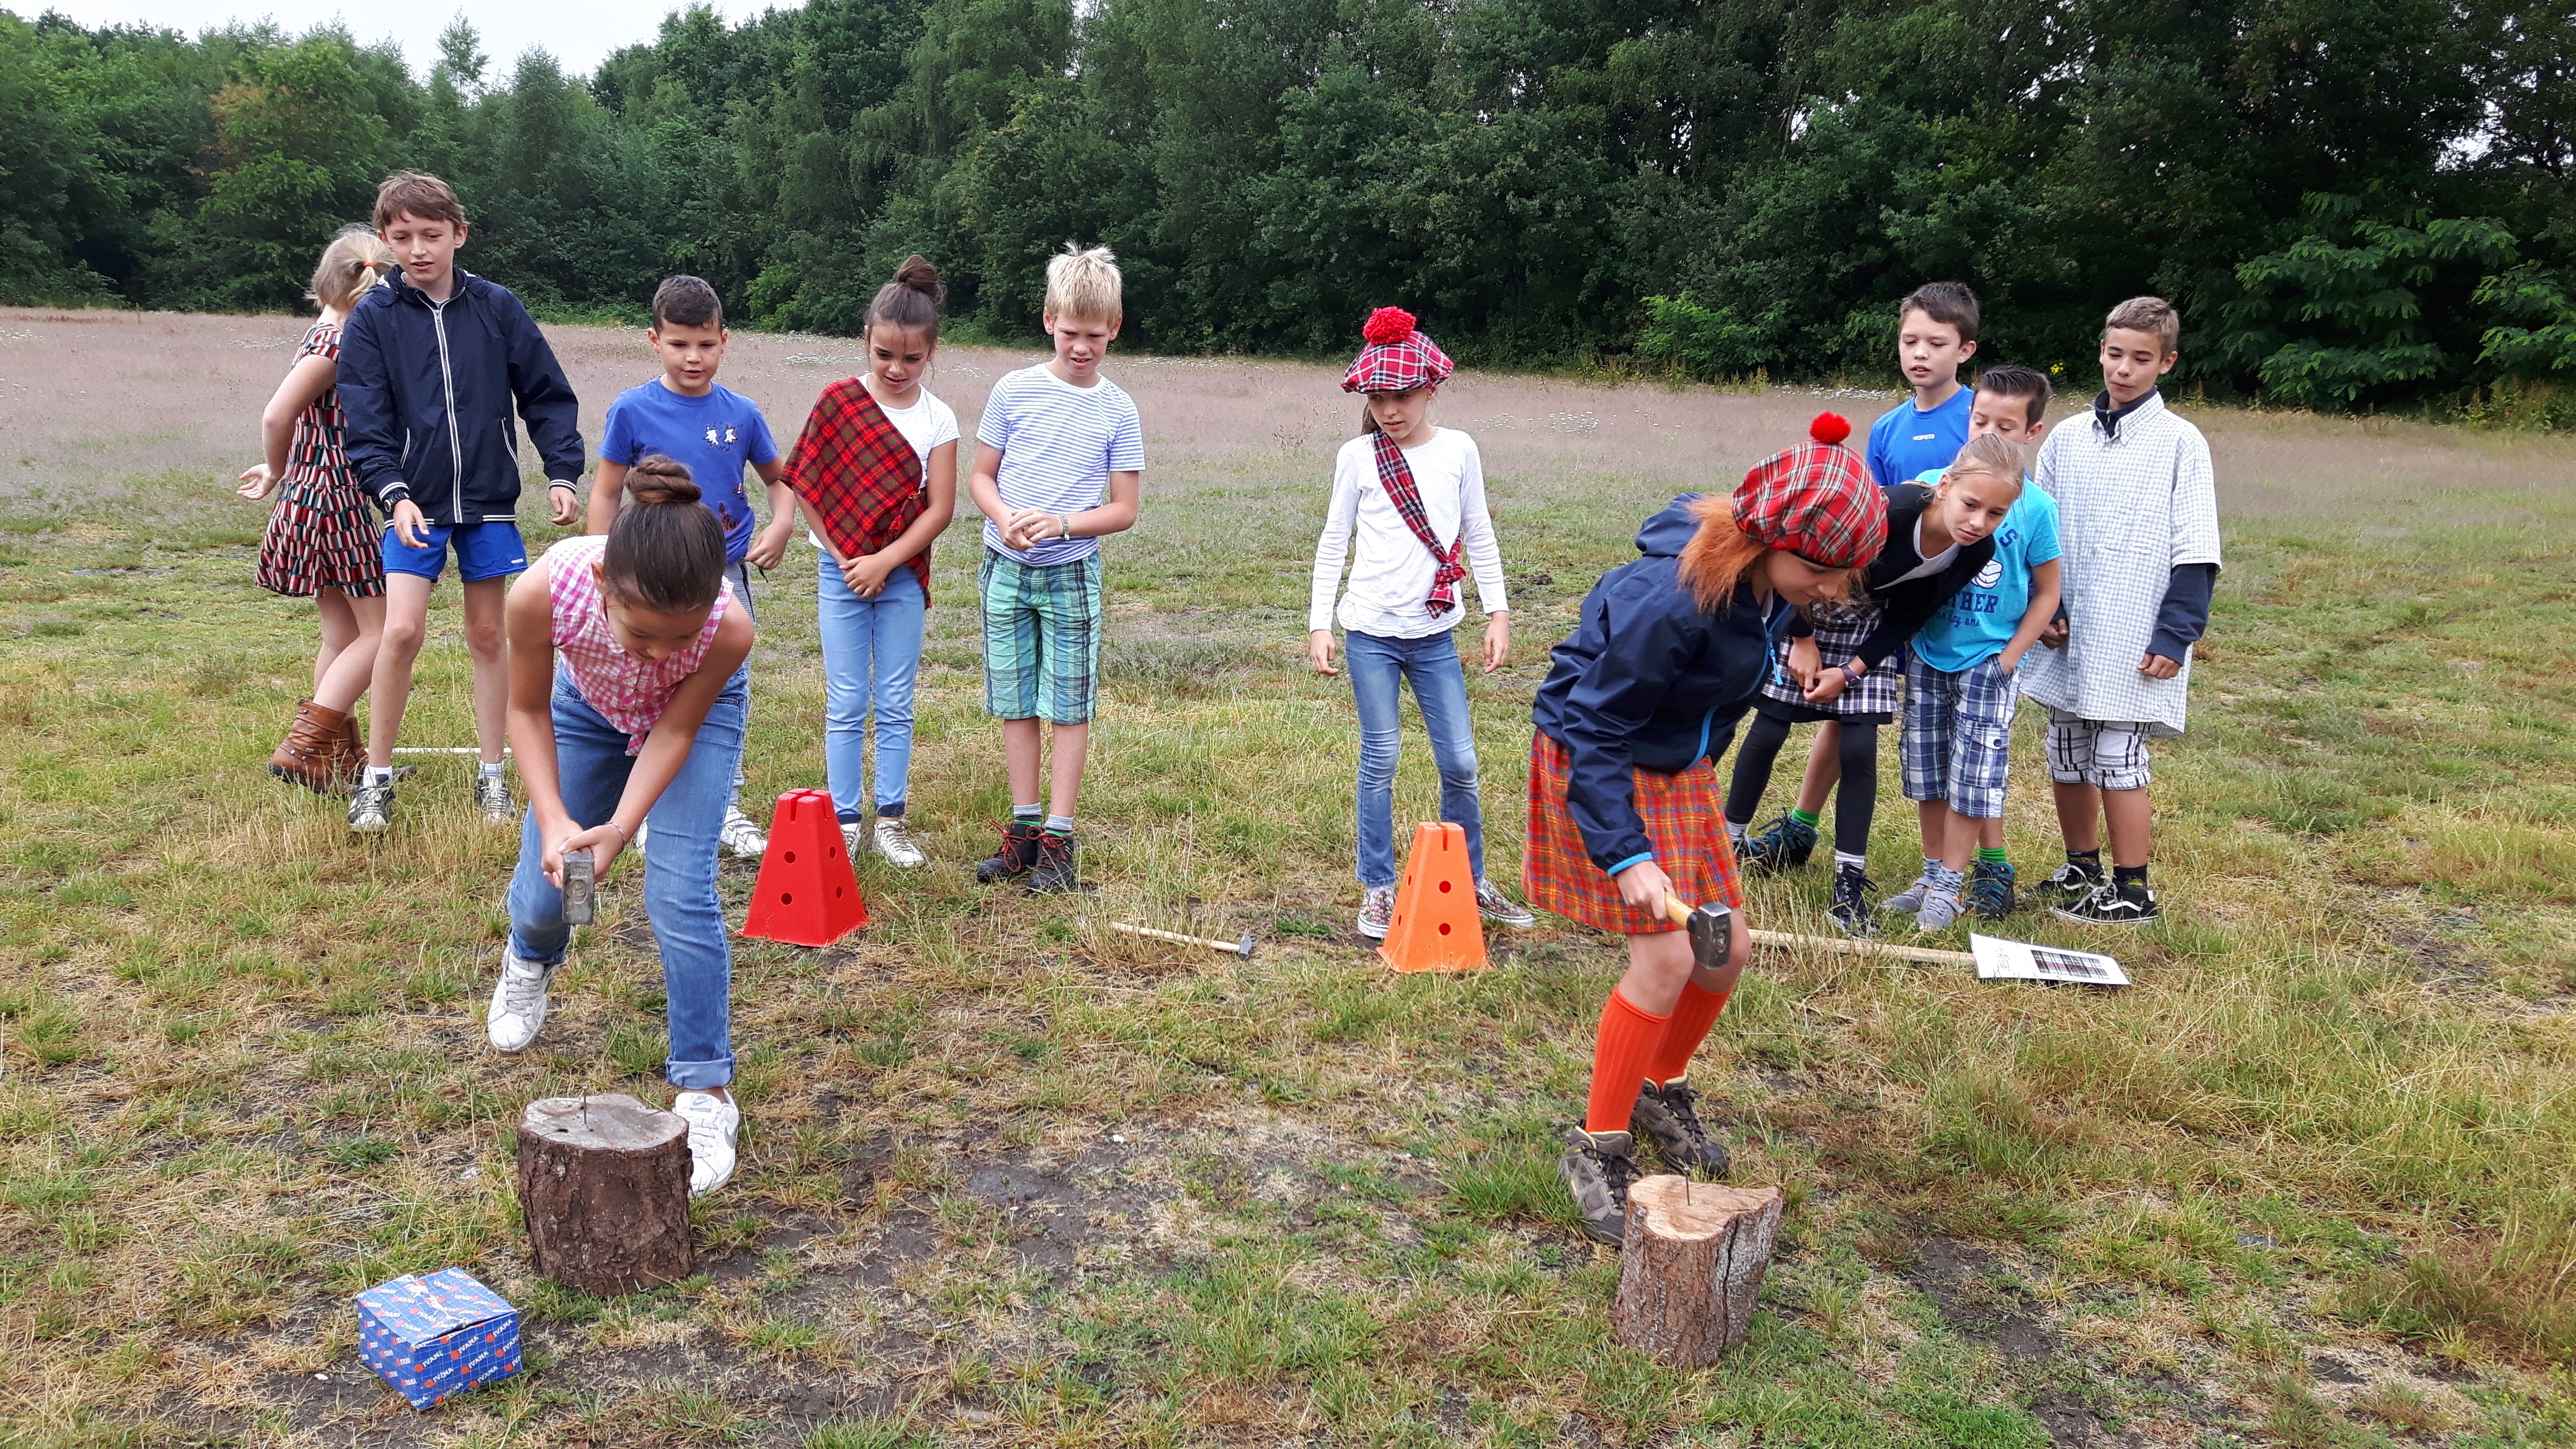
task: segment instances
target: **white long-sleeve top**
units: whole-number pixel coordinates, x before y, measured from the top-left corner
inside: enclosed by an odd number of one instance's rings
[[[1347,558],[1350,562],[1350,584],[1339,600],[1338,619],[1344,629],[1386,638],[1421,638],[1450,630],[1461,618],[1458,610],[1434,616],[1426,606],[1438,565],[1431,551],[1414,535],[1386,493],[1376,471],[1374,435],[1362,433],[1339,449],[1328,515],[1316,549],[1310,591],[1309,632],[1330,628],[1336,617],[1335,596]],[[1436,427],[1428,439],[1402,452],[1423,501],[1426,517],[1445,550],[1464,531],[1464,556],[1487,614],[1508,610],[1499,549],[1487,503],[1479,451],[1470,434]],[[1354,524],[1359,537],[1355,558],[1348,551]]]

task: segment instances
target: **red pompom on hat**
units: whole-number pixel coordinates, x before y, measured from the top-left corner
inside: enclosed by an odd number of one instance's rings
[[[1407,392],[1444,382],[1454,373],[1454,364],[1428,335],[1418,329],[1415,315],[1392,306],[1374,309],[1362,328],[1365,345],[1341,382],[1343,391],[1360,393]]]
[[[1366,343],[1385,345],[1402,342],[1415,331],[1417,320],[1414,315],[1399,308],[1390,306],[1374,309],[1361,330]]]
[[[1769,547],[1789,550],[1812,564],[1831,568],[1859,568],[1873,561],[1885,545],[1888,517],[1885,494],[1871,482],[1860,457],[1842,444],[1852,431],[1847,419],[1827,411],[1811,421],[1810,441],[1789,448],[1750,469],[1731,499],[1737,529]]]

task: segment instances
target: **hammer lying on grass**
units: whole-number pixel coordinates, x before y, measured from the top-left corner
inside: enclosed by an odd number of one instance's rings
[[[1975,958],[1971,953],[1889,944],[1873,940],[1815,936],[1758,930],[1748,932],[1752,944],[1788,950],[1809,949],[1848,954],[1872,954],[1934,964],[1974,966]],[[1696,968],[1716,969],[1725,965],[1734,917],[1729,907],[1714,903],[1694,909],[1676,897],[1666,895],[1665,915],[1689,932]]]

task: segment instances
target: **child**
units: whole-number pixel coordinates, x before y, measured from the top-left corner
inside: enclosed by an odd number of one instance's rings
[[[1643,558],[1606,573],[1585,598],[1576,631],[1557,647],[1535,703],[1524,880],[1531,902],[1594,928],[1627,936],[1629,964],[1600,1017],[1585,1120],[1571,1129],[1560,1167],[1589,1237],[1614,1246],[1622,1242],[1627,1188],[1637,1173],[1630,1122],[1639,1122],[1674,1169],[1724,1173],[1729,1157],[1697,1118],[1688,1062],[1722,1011],[1750,949],[1730,842],[1714,828],[1718,789],[1709,757],[1765,673],[1773,634],[1801,607],[1843,595],[1886,537],[1886,500],[1842,441],[1849,424],[1827,413],[1810,428],[1814,439],[1755,466],[1729,499],[1685,495],[1646,522],[1636,539]],[[1726,965],[1704,973],[1666,912],[1668,897],[1692,906],[1720,902],[1737,911]]]
[[[1873,481],[1886,488],[1946,466],[1966,440],[1975,395],[1958,383],[1958,366],[1975,353],[1981,314],[1978,300],[1969,288],[1953,281],[1922,285],[1899,302],[1899,365],[1912,389],[1912,398],[1878,417],[1870,431],[1867,458]],[[1864,689],[1865,700],[1828,712],[1814,742],[1794,808],[1740,845],[1744,868],[1758,875],[1805,864],[1812,854],[1824,801],[1839,779],[1847,776],[1846,759],[1875,759],[1875,741],[1853,742],[1841,726],[1857,713],[1893,710],[1894,670],[1889,671],[1882,690]],[[1837,838],[1844,837],[1842,809],[1838,809]]]
[[[503,711],[507,696],[502,611],[507,576],[527,566],[515,516],[521,485],[513,403],[546,469],[552,522],[567,527],[578,517],[577,480],[584,466],[575,396],[543,335],[512,292],[454,266],[469,231],[460,201],[447,183],[426,174],[398,171],[379,185],[373,223],[402,268],[391,284],[364,295],[347,320],[339,383],[351,463],[390,519],[381,550],[387,581],[386,618],[374,669],[367,767],[348,808],[353,831],[386,830],[394,791],[392,759],[426,625],[428,601],[453,546],[462,586],[480,761],[472,797],[484,820],[506,824],[517,814],[503,773]]]
[[[872,707],[875,718],[874,847],[890,864],[920,868],[927,858],[908,831],[908,769],[913,740],[915,686],[923,646],[932,546],[953,517],[960,429],[953,410],[921,384],[937,348],[944,287],[933,264],[917,255],[908,258],[871,302],[862,327],[869,371],[824,389],[788,459],[786,477],[815,527],[808,533],[817,549],[818,630],[826,671],[825,762],[829,787],[849,851],[856,853],[867,783],[865,726]]]
[[[1771,768],[1792,724],[1802,721],[1839,722],[1840,790],[1834,836],[1835,862],[1829,918],[1849,934],[1865,937],[1874,931],[1865,858],[1877,795],[1877,728],[1893,720],[1900,654],[1917,629],[1989,564],[1995,550],[1991,534],[2010,504],[2008,496],[1988,507],[1962,493],[1907,484],[1887,490],[1888,537],[1867,571],[1866,595],[1856,603],[1811,606],[1789,625],[1773,671],[1763,683],[1735,768],[1725,808],[1730,837],[1743,838],[1758,808]]]
[[[680,464],[652,456],[637,462],[624,483],[631,500],[607,534],[570,537],[551,547],[510,592],[506,608],[510,656],[509,731],[531,799],[508,900],[511,928],[487,1016],[487,1038],[502,1053],[519,1053],[534,1042],[547,1016],[550,981],[565,954],[572,928],[563,920],[563,855],[589,850],[600,882],[649,819],[655,828],[642,891],[665,979],[673,1111],[689,1123],[693,1196],[719,1188],[733,1173],[741,1112],[727,1090],[735,1069],[729,1042],[729,947],[716,880],[717,837],[743,740],[748,688],[740,670],[754,640],[753,620],[732,603],[723,530]]]
[[[265,460],[242,472],[239,495],[257,502],[281,490],[260,549],[256,580],[261,587],[285,596],[315,598],[323,639],[315,660],[313,691],[268,763],[272,775],[328,794],[350,788],[366,760],[352,714],[370,681],[384,617],[384,573],[368,502],[346,456],[341,408],[334,390],[344,321],[352,305],[394,265],[391,252],[367,227],[354,225],[335,236],[318,262],[308,294],[321,308],[287,376],[263,412],[261,427]]]
[[[1903,891],[1881,903],[1881,911],[1915,914],[1919,929],[1939,929],[1957,915],[1925,908],[1936,862],[1951,872],[1968,869],[1967,903],[1983,919],[2003,919],[2015,910],[2016,875],[2006,852],[2001,814],[2009,763],[2009,733],[2017,705],[2017,665],[2058,608],[2059,549],[2055,504],[2011,462],[2020,490],[1996,535],[1996,558],[1919,631],[1911,647],[1901,752],[1905,794],[1917,801],[1925,872]],[[1971,414],[1971,443],[1992,435],[2018,453],[2043,437],[2053,388],[2044,373],[2007,364],[1989,369],[1980,377]],[[1974,835],[1950,850],[1952,831],[1965,829]],[[1945,470],[1935,470],[1917,481],[1937,483]]]
[[[2148,738],[2180,736],[2184,729],[2192,645],[2204,632],[2221,559],[2213,464],[2203,435],[2165,406],[2156,382],[2178,362],[2179,312],[2163,299],[2138,296],[2108,313],[2100,352],[2105,384],[2086,423],[2053,431],[2039,452],[2034,477],[2058,506],[2066,559],[2062,577],[2065,619],[2040,637],[2046,649],[2026,662],[2022,690],[2049,708],[2048,759],[2068,862],[2046,882],[2059,916],[2084,923],[2145,924],[2160,919],[2160,907],[2147,879],[2152,840]],[[2105,879],[2099,849],[2106,820],[2114,866]]]
[[[1485,877],[1477,756],[1454,632],[1458,581],[1471,566],[1487,616],[1482,665],[1489,675],[1509,661],[1509,617],[1504,581],[1476,445],[1470,435],[1430,423],[1430,406],[1454,365],[1407,312],[1391,307],[1375,310],[1362,330],[1367,343],[1345,375],[1343,391],[1364,393],[1363,433],[1340,448],[1327,520],[1316,550],[1310,587],[1309,652],[1316,673],[1332,675],[1334,601],[1353,527],[1359,528],[1359,554],[1337,614],[1348,635],[1349,668],[1362,731],[1356,802],[1357,872],[1364,893],[1356,929],[1367,939],[1383,939],[1390,929],[1396,888],[1391,795],[1398,761],[1400,681],[1410,678],[1442,780],[1441,818],[1463,826],[1482,915],[1515,928],[1535,920]]]
[[[1098,364],[1123,321],[1122,278],[1109,249],[1068,246],[1050,262],[1042,316],[1055,348],[1051,362],[1011,372],[994,384],[978,425],[979,449],[969,488],[986,521],[979,584],[982,599],[987,710],[1002,721],[1013,812],[998,852],[977,865],[977,880],[989,883],[1025,876],[1031,891],[1069,891],[1079,888],[1072,821],[1097,699],[1097,663],[1102,604],[1097,537],[1126,530],[1136,522],[1144,457],[1140,420],[1130,396],[1098,373]],[[1053,764],[1043,809],[1039,786],[1042,718],[1053,728]]]
[[[609,406],[604,426],[599,472],[588,503],[588,532],[605,535],[618,515],[623,482],[630,467],[648,455],[667,457],[685,466],[725,529],[728,580],[737,604],[755,618],[747,564],[766,570],[781,561],[793,524],[793,497],[781,479],[778,451],[758,405],[715,382],[729,338],[719,297],[709,284],[694,276],[673,276],[661,282],[652,300],[653,325],[646,335],[662,366],[662,377],[622,392]],[[767,848],[764,833],[737,805],[742,780],[737,773],[719,839],[734,856],[758,858]],[[754,537],[754,512],[741,479],[747,462],[768,485],[771,522]]]

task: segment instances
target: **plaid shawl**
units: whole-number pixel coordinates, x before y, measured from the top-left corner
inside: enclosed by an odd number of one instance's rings
[[[785,463],[783,477],[824,533],[844,557],[879,552],[894,542],[924,511],[926,481],[922,458],[857,377],[833,383],[821,393]],[[907,561],[928,599],[931,549],[926,547]]]
[[[1428,602],[1428,610],[1435,618],[1457,607],[1457,585],[1466,572],[1460,561],[1464,534],[1463,519],[1459,538],[1443,549],[1428,519],[1419,490],[1401,451],[1383,430],[1372,433],[1378,476],[1390,500],[1411,531],[1433,555],[1438,564]]]

